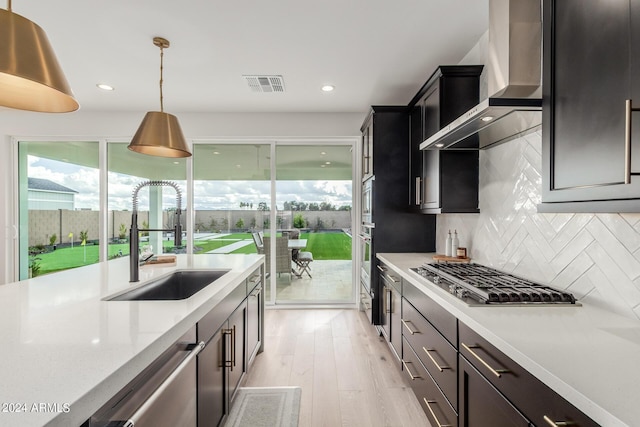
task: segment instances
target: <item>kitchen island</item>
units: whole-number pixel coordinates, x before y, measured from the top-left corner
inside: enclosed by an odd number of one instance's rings
[[[471,329],[597,423],[604,426],[636,426],[640,417],[640,406],[636,403],[640,393],[640,322],[616,314],[592,305],[536,306],[469,306],[410,269],[432,261],[432,254],[402,253],[378,253],[379,259],[396,274],[414,286]]]
[[[140,283],[129,284],[128,257],[0,286],[0,393],[0,426],[79,426],[107,401],[208,313],[265,261],[262,255],[206,255],[178,255],[176,264],[147,266],[140,268]],[[104,298],[141,285],[152,279],[183,269],[231,269],[226,274],[188,299],[171,301],[105,301]]]

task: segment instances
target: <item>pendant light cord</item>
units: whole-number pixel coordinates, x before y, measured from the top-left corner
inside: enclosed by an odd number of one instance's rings
[[[164,55],[162,46],[160,46],[160,60],[161,58],[160,65],[160,79],[159,83],[160,91],[160,111],[163,112],[163,55]]]

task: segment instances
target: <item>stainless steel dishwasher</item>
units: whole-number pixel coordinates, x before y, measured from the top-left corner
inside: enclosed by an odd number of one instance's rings
[[[197,343],[195,326],[183,336],[133,380],[104,405],[85,423],[82,427],[128,427],[197,426],[197,373],[196,356],[204,347],[204,343]]]

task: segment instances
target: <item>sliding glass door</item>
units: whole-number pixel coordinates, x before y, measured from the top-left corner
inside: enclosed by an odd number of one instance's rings
[[[330,144],[317,145],[283,144],[276,145],[276,205],[278,222],[277,231],[288,237],[289,254],[293,268],[287,273],[283,272],[276,277],[277,287],[276,303],[305,304],[349,303],[354,301],[352,249],[352,151],[350,145]]]

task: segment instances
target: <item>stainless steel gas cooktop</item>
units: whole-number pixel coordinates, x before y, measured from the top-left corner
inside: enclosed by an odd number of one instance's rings
[[[536,305],[577,304],[574,296],[570,293],[563,291],[478,264],[446,263],[427,264],[411,269],[417,273],[453,295],[471,305]]]

